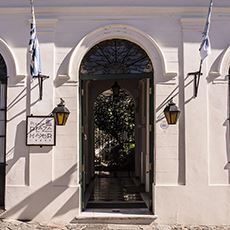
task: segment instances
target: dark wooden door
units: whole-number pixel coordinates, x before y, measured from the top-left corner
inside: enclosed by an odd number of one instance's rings
[[[152,76],[152,78],[149,79],[149,184],[149,190],[150,196],[149,194],[150,199],[149,208],[152,212],[153,202],[153,192],[154,174],[154,89],[153,78],[155,76]]]
[[[3,208],[5,204],[4,205],[5,195],[5,178],[6,172],[5,174],[6,160],[6,156],[5,158],[6,152],[6,111],[7,85],[7,77],[5,76],[0,76],[0,207]]]

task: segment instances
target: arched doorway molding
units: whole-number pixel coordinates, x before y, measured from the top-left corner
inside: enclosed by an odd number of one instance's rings
[[[213,64],[210,70],[209,77],[214,78],[221,77],[226,78],[224,77],[228,74],[230,63],[230,46],[228,46],[217,58]]]
[[[105,40],[116,38],[121,39],[125,39],[135,43],[145,50],[145,51],[151,60],[154,67],[154,73],[155,77],[163,80],[164,82],[164,78],[170,79],[174,77],[178,74],[169,70],[167,66],[165,58],[161,49],[155,40],[150,36],[144,32],[131,26],[125,25],[116,24],[112,25],[109,25],[98,29],[92,32],[85,36],[73,50],[69,60],[68,68],[66,78],[66,80],[79,81],[79,70],[81,62],[84,57],[89,50],[98,43]],[[57,77],[62,78],[64,74]]]
[[[152,188],[154,181],[154,174],[153,161],[154,157],[153,140],[154,130],[149,128],[154,126],[154,118],[153,111],[154,105],[153,94],[153,71],[152,64],[154,55],[150,52],[146,53],[147,45],[144,49],[133,34],[134,39],[127,36],[119,37],[112,34],[101,40],[97,39],[92,42],[92,46],[84,50],[84,58],[74,59],[75,64],[81,63],[72,74],[76,71],[80,74],[74,81],[81,80],[79,88],[81,97],[79,110],[81,115],[80,119],[81,125],[79,130],[81,147],[79,156],[81,164],[84,169],[80,171],[81,183],[82,207],[83,211],[87,204],[91,204],[89,200],[89,195],[93,185],[92,181],[98,173],[95,174],[95,161],[93,153],[95,149],[94,141],[93,106],[94,99],[98,96],[98,92],[110,89],[116,80],[120,87],[126,89],[133,94],[136,104],[134,112],[135,114],[135,148],[133,156],[135,166],[129,176],[134,176],[140,180],[148,197],[148,202],[142,201],[144,206],[152,210]],[[148,55],[152,54],[152,60]],[[158,72],[163,69],[159,67]],[[159,60],[159,52],[158,57],[155,61]],[[135,57],[134,61],[131,57]],[[135,65],[139,62],[139,65]],[[141,81],[144,81],[141,85]]]
[[[15,61],[15,58],[12,51],[11,50],[9,46],[4,40],[0,38],[0,53],[2,56],[6,64],[7,68],[7,74],[9,78],[8,85],[13,85],[21,81],[25,76],[23,75],[19,75],[18,73],[18,69],[17,65]]]

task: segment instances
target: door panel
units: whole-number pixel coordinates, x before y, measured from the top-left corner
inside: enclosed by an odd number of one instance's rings
[[[6,111],[7,85],[7,78],[6,76],[4,77],[0,77],[0,207],[3,208],[4,208],[5,193],[5,180],[6,172],[5,174],[6,166],[6,121]]]
[[[154,133],[154,93],[154,86],[153,82],[154,76],[148,80],[149,82],[149,186],[150,200],[149,209],[152,210],[153,204],[153,191],[154,173]]]
[[[84,114],[84,83],[85,82],[81,81],[79,93],[80,93],[79,98],[80,96],[80,112],[81,110],[80,117],[80,154],[80,175],[81,193],[81,200],[82,210],[86,209],[85,208],[85,186],[85,164],[84,147],[84,121],[85,123]]]

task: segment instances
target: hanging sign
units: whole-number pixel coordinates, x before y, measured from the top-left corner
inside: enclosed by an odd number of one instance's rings
[[[53,116],[27,116],[26,127],[26,145],[31,146],[54,146],[56,143],[56,128],[54,118]]]

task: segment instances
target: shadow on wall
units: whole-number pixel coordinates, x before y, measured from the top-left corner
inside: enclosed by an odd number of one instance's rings
[[[229,119],[227,119],[224,123],[223,125],[226,126],[226,134],[225,132],[226,140],[226,147],[227,161],[226,165],[224,167],[225,170],[228,170],[228,184],[230,184],[230,142],[229,138],[230,140],[229,127]]]
[[[79,207],[78,198],[78,192],[75,188],[72,193],[66,196],[67,198],[62,206],[57,208],[55,204],[53,208],[53,214],[49,209],[49,213],[46,213],[46,208],[50,207],[55,199],[61,196],[69,187],[67,186],[55,186],[55,184],[60,184],[60,181],[63,181],[63,178],[65,178],[66,183],[70,182],[72,176],[76,171],[76,163],[64,174],[60,177],[53,181],[46,184],[35,192],[28,196],[13,207],[2,214],[0,218],[4,218],[9,217],[16,215],[19,220],[31,220],[33,219],[43,212],[42,216],[47,215],[46,219],[50,218],[56,218],[73,210]],[[74,217],[73,215],[72,219],[68,220],[66,218],[66,222],[70,222]]]
[[[28,95],[31,90],[38,88],[38,83],[31,88],[31,89],[28,87],[24,88],[11,102],[7,107],[7,112],[8,112],[17,104],[25,98],[31,98]],[[29,99],[29,104],[27,101],[27,105],[26,108],[22,110],[16,114],[7,121],[8,123],[16,118],[21,115],[25,113],[28,115],[30,115],[30,108],[35,105],[39,100],[40,102],[39,98],[32,103],[31,104]]]
[[[160,113],[159,114],[156,118],[156,123],[158,123],[164,119],[165,119],[165,117],[163,111],[164,108],[168,103],[171,98],[176,98],[174,97],[179,96],[179,101],[180,108],[182,112],[181,116],[182,116],[179,121],[180,130],[183,130],[183,131],[179,131],[179,140],[178,147],[179,145],[178,162],[178,178],[177,180],[178,184],[182,185],[186,184],[186,180],[185,175],[186,175],[185,168],[186,161],[185,156],[185,149],[181,146],[185,146],[184,139],[184,117],[184,113],[183,113],[185,105],[189,103],[190,101],[194,99],[193,95],[189,96],[187,100],[185,100],[184,95],[180,95],[180,92],[184,91],[189,87],[194,84],[194,78],[190,76],[187,75],[182,81],[184,81],[183,82],[182,86],[179,85],[174,88],[164,100],[156,109],[156,113]],[[166,85],[166,83],[163,84]]]
[[[6,154],[6,159],[7,163],[6,172],[8,174],[12,168],[19,159],[24,159],[24,165],[21,167],[24,167],[24,184],[27,185],[29,184],[29,152],[32,153],[48,153],[52,150],[52,146],[45,146],[41,148],[36,146],[29,148],[26,144],[26,121],[21,121],[17,126],[15,140],[14,147],[9,150]]]
[[[75,48],[75,46],[66,56],[62,62],[57,72],[56,78],[54,80],[54,86],[57,87],[61,86],[62,85],[68,81],[69,80],[69,76],[67,76],[69,63],[71,56]]]
[[[14,165],[19,159],[24,158],[24,165],[25,171],[24,176],[25,176],[24,180],[25,184],[27,184],[28,186],[29,180],[29,151],[25,144],[26,140],[25,137],[26,123],[25,121],[21,121],[17,126],[15,140],[14,147],[9,150],[6,154],[6,164],[7,162],[6,173],[8,174]]]

